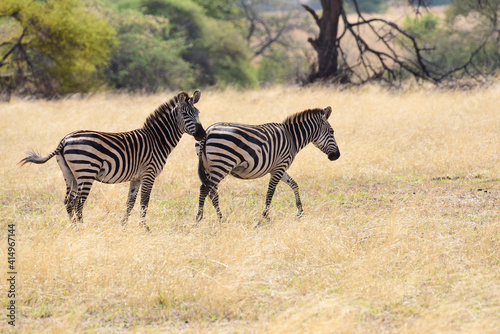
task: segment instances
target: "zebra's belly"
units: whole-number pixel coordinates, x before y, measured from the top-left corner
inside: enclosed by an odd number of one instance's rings
[[[124,173],[110,172],[110,170],[104,166],[99,170],[99,171],[97,175],[96,176],[96,180],[100,182],[108,184],[112,184],[133,181],[137,181],[141,180],[141,178],[140,173],[135,173],[131,175]]]
[[[248,164],[249,163],[245,162],[244,163],[232,169],[230,173],[233,176],[240,179],[254,179],[262,177],[267,174],[269,173],[269,171],[265,169],[261,169],[249,168]]]

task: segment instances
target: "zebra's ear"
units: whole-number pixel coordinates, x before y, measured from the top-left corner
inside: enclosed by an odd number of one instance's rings
[[[323,109],[324,113],[324,116],[327,121],[330,116],[332,111],[332,110],[333,109],[329,106]]]
[[[186,100],[187,94],[185,92],[181,92],[177,95],[178,101],[179,104],[184,104]]]
[[[194,104],[198,102],[201,96],[201,91],[197,89],[198,90],[195,90],[192,97],[192,101],[193,101],[192,103]]]

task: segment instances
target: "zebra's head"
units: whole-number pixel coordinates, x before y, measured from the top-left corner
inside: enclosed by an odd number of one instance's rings
[[[180,92],[177,96],[178,103],[177,106],[179,112],[178,117],[179,122],[184,132],[189,134],[193,136],[198,142],[205,138],[206,133],[199,119],[199,111],[194,105],[199,101],[201,94],[200,90],[195,90],[191,97],[185,92]]]
[[[336,141],[334,137],[334,131],[328,121],[332,111],[332,109],[329,105],[328,107],[324,108],[321,118],[321,124],[316,136],[313,140],[313,144],[317,147],[323,152],[328,155],[330,161],[337,160],[340,156],[340,152],[337,145]]]

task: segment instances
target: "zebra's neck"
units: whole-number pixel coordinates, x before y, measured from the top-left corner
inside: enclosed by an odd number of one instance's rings
[[[283,123],[284,127],[286,128],[290,135],[293,143],[295,147],[297,153],[307,145],[312,142],[314,136],[319,128],[319,114],[317,110],[307,110],[288,117]]]
[[[176,100],[172,99],[159,107],[147,118],[142,129],[153,141],[160,150],[168,154],[178,143],[183,133],[178,123],[177,118]]]

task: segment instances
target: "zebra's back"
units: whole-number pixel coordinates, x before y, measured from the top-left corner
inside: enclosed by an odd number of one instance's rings
[[[206,130],[207,134],[204,145],[204,164],[208,170],[218,169],[221,176],[228,173],[236,177],[243,179],[253,179],[261,177],[275,169],[277,164],[283,163],[283,159],[290,160],[290,141],[286,131],[282,124],[278,123],[268,123],[260,125],[248,125],[236,123],[217,123],[212,125]]]
[[[111,184],[130,181],[139,180],[144,166],[151,162],[152,152],[151,142],[144,133],[139,130],[127,132],[115,133],[81,130],[68,134],[63,138],[64,146],[60,154],[64,156],[66,162],[71,169],[81,174],[96,175],[95,178],[98,181]]]

